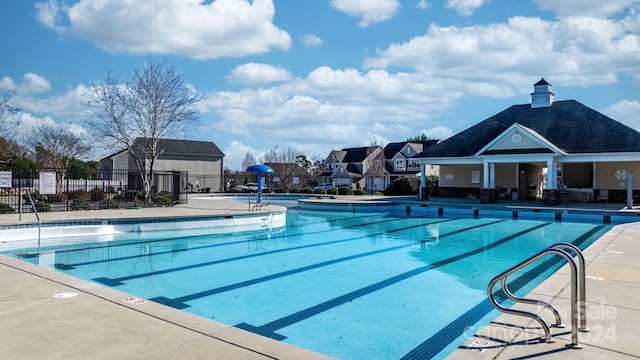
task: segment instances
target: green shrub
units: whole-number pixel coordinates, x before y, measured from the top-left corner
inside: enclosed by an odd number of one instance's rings
[[[51,209],[51,204],[45,201],[39,201],[36,205],[36,210],[39,212],[49,212]]]
[[[96,187],[96,188],[91,189],[89,199],[92,201],[100,201],[105,200],[108,196],[107,192],[106,194],[102,189]]]
[[[75,199],[71,205],[71,209],[74,210],[89,210],[93,207],[87,198],[80,197],[80,198]]]
[[[30,193],[31,197],[31,198],[34,202],[35,203],[39,202],[41,198],[40,194],[36,191]],[[28,204],[30,204],[29,197],[27,194],[24,194],[23,197],[24,202]]]
[[[353,189],[349,186],[342,186],[338,188],[338,194],[341,195],[353,195]]]
[[[100,203],[100,208],[103,209],[111,209],[118,208],[120,207],[120,203],[114,199],[106,199],[101,202]]]
[[[171,196],[171,194],[163,192],[162,193],[156,194],[152,197],[153,202],[157,205],[164,206],[168,206],[173,204],[173,200]]]
[[[15,209],[14,209],[8,205],[3,203],[0,203],[0,214],[2,214],[15,213]]]
[[[72,190],[74,191],[70,191],[66,194],[69,200],[83,199],[87,200],[90,199],[90,193],[84,190]]]
[[[46,195],[49,202],[65,202],[67,199],[67,195],[64,193],[56,193],[58,194],[54,194]]]
[[[313,188],[309,187],[305,187],[305,188],[300,189],[300,193],[310,194],[314,193],[314,192]]]
[[[357,189],[352,193],[355,195],[365,195],[365,193],[364,189]]]
[[[126,190],[128,191],[121,192],[114,197],[115,200],[121,202],[144,202],[144,192],[139,190]]]

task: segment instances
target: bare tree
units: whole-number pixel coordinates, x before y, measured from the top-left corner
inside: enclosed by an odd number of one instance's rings
[[[368,167],[365,174],[369,179],[367,187],[371,194],[377,190],[375,180],[378,178],[383,178],[384,176],[385,165],[386,159],[383,151],[381,147],[377,146],[372,146],[367,149],[367,154],[372,154],[375,152],[377,152],[370,160]]]
[[[65,174],[72,160],[85,156],[89,153],[90,147],[86,140],[81,137],[74,134],[66,128],[50,125],[42,125],[33,129],[32,133],[25,141],[29,148],[35,155],[35,157],[42,167],[60,169],[62,175],[60,180],[64,180]]]
[[[20,112],[20,109],[14,107],[9,104],[9,100],[16,94],[12,90],[0,95],[0,138],[4,138],[5,140],[9,140],[13,137],[15,128],[18,127],[16,123],[11,121],[11,116]]]
[[[242,171],[244,171],[249,167],[256,164],[257,161],[253,153],[249,152],[248,151],[245,155],[245,157],[241,164],[242,168]]]
[[[300,152],[290,147],[284,150],[279,150],[277,145],[275,148],[268,151],[263,157],[263,163],[296,163],[298,160],[299,155],[300,157]]]
[[[134,67],[131,79],[126,82],[120,82],[109,74],[98,84],[91,85],[85,92],[86,105],[89,110],[87,125],[90,133],[98,143],[107,148],[125,148],[133,159],[145,185],[145,197],[149,201],[150,185],[153,181],[154,164],[164,150],[159,147],[159,139],[174,137],[196,124],[198,112],[195,105],[203,98],[201,94],[188,87],[175,69],[164,62],[156,62],[149,57],[144,67]]]

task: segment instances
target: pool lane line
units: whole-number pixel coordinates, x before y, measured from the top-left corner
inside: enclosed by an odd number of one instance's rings
[[[205,245],[192,247],[185,249],[176,249],[143,254],[139,254],[114,258],[88,261],[86,262],[69,264],[67,263],[55,263],[54,267],[60,270],[71,270],[78,266],[82,266],[132,259],[136,259],[141,257],[162,255],[181,252],[190,251],[226,246],[231,246],[245,243],[249,241],[271,240],[290,237],[291,236],[300,236],[320,234],[332,231],[332,229],[322,229],[324,230],[313,231],[294,234],[284,234],[272,236],[260,234],[263,238],[250,239],[244,238],[240,240]],[[210,235],[195,235],[171,239],[167,239],[148,241],[130,242],[126,244],[118,244],[117,247],[123,247],[142,244],[160,242],[182,240],[201,237]],[[394,219],[387,219],[379,221],[362,223],[344,226],[342,228],[348,229],[377,224],[404,220],[409,218],[398,218]],[[55,253],[60,253],[82,251],[109,248],[108,244],[103,246],[93,247],[81,249],[64,250]],[[38,254],[29,255],[15,254],[21,258],[30,258],[37,257]]]
[[[276,333],[276,331],[321,313],[382,289],[426,272],[454,262],[483,252],[487,250],[504,244],[520,236],[547,226],[554,222],[546,222],[536,226],[523,230],[484,246],[462,253],[458,255],[434,262],[434,263],[405,272],[337,297],[308,308],[289,315],[260,326],[255,326],[245,323],[239,323],[236,327],[278,340],[282,340],[287,337]]]
[[[128,275],[123,277],[116,278],[98,277],[91,280],[113,287],[123,285],[123,281],[131,280],[141,278],[197,268],[215,265],[221,263],[225,263],[257,257],[270,255],[278,253],[323,246],[331,245],[363,239],[362,234],[354,237],[324,242],[285,248],[249,254],[228,258],[214,260],[207,262],[188,265],[162,270],[137,274]],[[426,226],[438,223],[452,221],[455,219],[438,219],[431,222],[419,225],[413,225],[401,228],[404,229],[412,229],[418,226]],[[376,235],[382,235],[388,231],[383,231],[375,234],[367,234],[367,236]],[[404,245],[413,246],[412,242]],[[138,256],[132,256],[132,258],[138,258]],[[305,235],[315,235],[314,233]]]
[[[152,243],[168,241],[195,239],[210,236],[213,234],[199,234],[197,235],[191,235],[148,240],[143,239],[137,240],[127,239],[108,241],[102,241],[95,243],[83,243],[86,247],[78,248],[62,249],[56,250],[55,246],[50,249],[43,247],[40,249],[34,249],[33,252],[13,252],[9,251],[4,254],[25,259],[37,257],[44,251],[52,251],[58,253],[62,253],[114,247],[122,247],[144,243]],[[296,228],[311,225],[337,222],[354,219],[371,219],[371,215],[365,216],[357,216],[345,217],[307,223],[302,223],[291,226],[288,228]],[[228,237],[235,237],[240,236],[244,237],[251,236],[253,232],[260,234],[264,234],[263,230],[240,233],[219,234],[217,235],[224,235]],[[247,240],[245,239],[239,241],[217,244],[210,246],[223,246],[229,244],[243,243]],[[387,214],[379,214],[381,218],[387,216]],[[130,234],[138,234],[141,232],[131,233]]]
[[[212,289],[175,298],[160,297],[150,298],[149,300],[161,303],[179,309],[184,309],[190,306],[186,302],[205,297],[268,281],[327,266],[355,259],[376,255],[387,252],[398,250],[404,248],[415,247],[416,241],[411,243],[375,250],[369,252],[356,254],[309,265],[285,271],[247,280],[232,284],[227,285]],[[470,230],[481,227],[496,224],[505,220],[500,220],[492,222],[478,225],[467,228]],[[441,237],[451,236],[461,232],[457,230]],[[416,243],[422,243],[425,240],[421,240]]]
[[[480,302],[450,323],[435,334],[402,357],[403,360],[414,360],[429,359],[433,358],[441,352],[449,344],[467,331],[469,327],[475,324],[483,317],[495,309],[487,298]],[[509,282],[507,286],[514,293],[525,286],[531,281],[546,271],[558,265],[564,259],[559,257],[552,257],[547,261],[543,262]],[[588,239],[602,229],[605,225],[598,225],[577,238],[571,243],[579,247]],[[495,292],[496,296],[496,300],[500,303],[507,299],[501,289]],[[496,274],[501,271],[497,268]]]
[[[160,297],[150,298],[149,300],[162,303],[179,309],[183,309],[190,306],[186,302],[232,290],[257,284],[263,282],[272,280],[323,267],[351,260],[379,254],[415,246],[416,242],[412,242],[406,244],[375,250],[369,252],[356,254],[318,263],[312,264],[278,273],[276,273],[231,284],[212,289],[175,298]],[[505,221],[499,220],[491,222],[477,225],[466,228],[469,230],[491,225]],[[454,235],[461,232],[457,230],[443,235],[440,238]],[[417,241],[417,243],[423,243],[425,239]]]

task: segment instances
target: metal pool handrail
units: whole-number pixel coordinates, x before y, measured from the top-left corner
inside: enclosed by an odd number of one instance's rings
[[[269,206],[270,202],[269,198],[265,197],[259,198],[261,197],[256,197],[256,202],[252,207],[251,202],[251,195],[249,195],[248,201],[249,207],[249,211],[260,210],[262,209],[262,206]]]
[[[26,193],[30,202],[32,211],[33,211],[36,217],[38,224],[38,248],[40,248],[41,238],[41,222],[39,214],[33,200],[29,190],[27,187],[26,192]]]
[[[571,293],[572,343],[567,345],[576,349],[581,348],[578,342],[578,330],[585,332],[590,330],[586,327],[585,268],[584,257],[579,249],[575,245],[566,243],[558,243],[547,248],[534,255],[508,270],[498,275],[490,281],[488,288],[488,296],[491,303],[496,309],[508,314],[523,316],[536,320],[542,327],[545,333],[545,342],[552,342],[550,328],[547,322],[540,315],[526,311],[506,308],[497,302],[494,296],[493,289],[497,283],[501,281],[501,287],[505,295],[513,301],[529,304],[540,305],[552,311],[555,317],[556,322],[553,326],[563,327],[558,310],[550,303],[540,300],[521,298],[517,297],[510,292],[507,285],[507,280],[508,276],[536,261],[548,255],[560,255],[568,261],[571,269]],[[575,252],[579,265],[571,256],[565,249]],[[578,318],[580,318],[581,326],[578,327]],[[579,304],[579,310],[576,308]]]

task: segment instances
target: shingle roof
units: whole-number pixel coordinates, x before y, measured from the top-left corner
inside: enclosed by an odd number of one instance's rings
[[[386,159],[390,159],[398,153],[407,143],[408,142],[394,142],[396,143],[391,143],[387,144],[384,148],[384,152]]]
[[[222,152],[213,142],[189,140],[167,139],[158,139],[158,149],[162,149],[165,156],[171,154],[174,155],[184,154],[210,156],[225,156]],[[137,138],[135,142],[144,142],[144,138]]]
[[[390,159],[394,157],[397,153],[403,149],[405,145],[409,143],[416,144],[421,144],[422,148],[418,151],[422,151],[440,142],[440,140],[428,140],[424,141],[418,141],[406,142],[408,141],[400,142],[396,142],[387,144],[384,148],[385,158]]]
[[[534,86],[545,85],[550,85],[544,78],[540,78],[542,79],[538,81],[538,82],[534,84]]]
[[[415,157],[463,157],[473,155],[516,122],[535,131],[560,149],[568,153],[604,153],[627,152],[640,152],[640,136],[639,132],[600,113],[574,100],[555,101],[550,107],[532,108],[530,104],[515,105],[463,131],[444,141],[425,150]]]
[[[341,162],[354,163],[363,162],[367,157],[375,151],[380,146],[367,146],[369,147],[346,148],[341,150],[346,152],[345,156]]]

